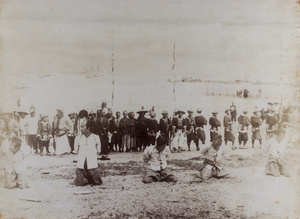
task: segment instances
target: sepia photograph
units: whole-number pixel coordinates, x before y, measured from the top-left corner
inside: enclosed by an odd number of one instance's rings
[[[51,219],[197,219],[224,218],[295,219],[300,218],[300,106],[300,1],[294,0],[71,0],[0,0],[0,219]]]

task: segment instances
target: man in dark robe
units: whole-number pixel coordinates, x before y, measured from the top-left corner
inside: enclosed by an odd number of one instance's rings
[[[230,141],[232,142],[232,149],[234,150],[237,148],[234,146],[235,138],[232,132],[232,121],[230,115],[230,109],[228,109],[225,111],[225,115],[223,120],[224,130],[224,137],[225,145],[227,145],[227,142]]]
[[[207,120],[203,117],[205,116],[201,115],[202,110],[199,108],[198,110],[197,108],[197,113],[198,113],[196,117],[195,118],[196,134],[197,132],[198,137],[201,141],[203,145],[205,145],[206,135],[205,136],[204,126],[207,125]]]
[[[148,112],[142,107],[140,111],[137,112],[139,115],[136,121],[136,144],[137,150],[141,151],[145,150],[145,149],[147,145],[147,119],[145,118],[145,114]]]
[[[187,133],[187,139],[188,151],[190,151],[190,147],[191,141],[194,141],[195,145],[196,143],[196,148],[198,151],[200,150],[199,145],[199,140],[198,136],[195,131],[195,119],[193,115],[193,110],[191,109],[189,110],[188,111],[188,117],[186,117],[185,122],[186,129]]]
[[[217,116],[218,112],[214,111],[212,112],[212,116],[209,120],[209,123],[211,127],[210,130],[210,142],[213,142],[217,138],[219,134],[218,133],[218,127],[221,127],[221,123],[217,118]]]

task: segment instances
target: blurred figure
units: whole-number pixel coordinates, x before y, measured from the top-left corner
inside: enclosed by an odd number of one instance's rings
[[[6,188],[10,189],[19,188],[23,189],[24,188],[28,188],[29,186],[26,179],[25,174],[26,166],[23,162],[27,156],[29,156],[31,151],[30,147],[24,144],[22,146],[22,140],[15,136],[10,138],[3,141],[1,145],[1,152],[4,156],[4,183]]]
[[[268,162],[266,168],[266,174],[269,175],[273,176],[278,177],[281,175],[288,177],[290,176],[285,165],[284,160],[284,154],[287,143],[287,141],[283,140],[285,137],[285,131],[286,130],[282,129],[278,131],[276,136],[275,132],[270,133],[269,139],[267,140],[268,156]]]

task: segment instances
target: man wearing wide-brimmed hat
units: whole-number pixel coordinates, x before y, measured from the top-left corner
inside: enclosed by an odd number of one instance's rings
[[[176,117],[174,117],[172,121],[172,133],[171,137],[173,138],[171,142],[171,147],[172,152],[179,152],[184,149],[183,148],[184,142],[184,138],[186,138],[186,128],[185,130],[186,122],[184,118],[183,119],[183,114],[185,114],[185,112],[181,110],[177,110],[174,114],[178,116]]]
[[[36,115],[36,110],[34,106],[31,106],[29,112],[30,116],[27,118],[28,136],[28,145],[33,149],[35,153],[38,153],[38,146],[37,148],[38,142],[37,136],[38,124],[39,119]]]
[[[206,136],[204,129],[204,126],[207,125],[207,121],[203,115],[201,115],[202,111],[202,109],[200,108],[197,109],[197,114],[195,118],[196,134],[197,132],[198,137],[201,141],[203,145],[205,144]]]
[[[225,110],[225,115],[223,119],[224,131],[224,137],[225,145],[227,145],[227,142],[230,141],[232,142],[232,149],[234,150],[237,148],[234,146],[235,138],[232,132],[232,122],[230,114],[230,109],[226,109],[228,110]]]
[[[193,109],[190,108],[188,111],[188,115],[185,119],[185,123],[187,134],[187,139],[188,151],[192,150],[190,148],[191,141],[192,142],[193,140],[196,145],[196,149],[199,151],[200,150],[199,145],[199,140],[198,136],[195,131],[196,127],[195,123],[195,119],[193,115],[194,112]]]
[[[213,110],[212,113],[212,117],[210,117],[209,121],[210,127],[211,125],[210,132],[210,142],[213,142],[218,137],[219,133],[218,127],[221,127],[221,123],[218,119],[217,116],[218,112],[215,110]]]
[[[258,114],[259,112],[257,106],[253,112],[253,116],[251,116],[250,120],[252,127],[252,138],[251,136],[252,144],[252,148],[254,148],[255,139],[256,140],[258,140],[260,144],[260,148],[262,145],[261,128],[262,121]]]
[[[169,117],[168,116],[168,111],[164,110],[162,112],[162,117],[159,122],[159,127],[160,135],[168,139],[168,143],[170,138],[171,125],[171,121]],[[168,144],[169,146],[169,143]]]
[[[145,118],[145,115],[148,111],[143,108],[145,107],[140,107],[142,108],[138,111],[137,112],[139,115],[136,122],[136,144],[137,150],[143,151],[146,148],[147,144],[147,118]]]
[[[167,168],[167,160],[170,156],[170,150],[168,146],[167,147],[168,141],[165,137],[159,136],[156,141],[156,145],[153,145],[146,148],[143,155],[144,162],[150,164],[150,166],[147,170],[146,175],[144,176],[142,181],[145,183],[158,182],[164,181],[169,182],[177,182],[177,179],[173,174],[169,168]]]
[[[243,112],[243,114],[239,116],[238,120],[239,126],[238,124],[238,129],[239,137],[238,135],[239,147],[241,148],[245,148],[246,145],[248,140],[248,128],[251,123],[250,124],[250,120],[247,115],[248,112],[247,109],[244,109]],[[243,142],[243,146],[242,144]]]
[[[49,150],[49,146],[50,138],[52,138],[52,131],[51,126],[48,119],[48,115],[44,114],[41,114],[41,119],[38,124],[38,127],[37,136],[39,140],[40,155],[43,155],[43,150],[45,146],[47,155],[51,154],[50,153]]]

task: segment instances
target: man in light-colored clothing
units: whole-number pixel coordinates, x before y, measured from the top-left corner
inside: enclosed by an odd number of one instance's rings
[[[147,171],[142,181],[145,183],[150,183],[156,181],[160,182],[161,181],[173,182],[177,182],[177,178],[172,174],[171,170],[167,168],[167,158],[169,158],[171,152],[170,151],[169,147],[166,147],[168,143],[168,139],[164,137],[159,136],[157,139],[157,145],[155,146],[150,146],[145,149],[143,156],[144,162],[150,164],[150,168]]]
[[[78,154],[78,159],[77,164],[75,184],[77,186],[84,186],[89,184],[94,185],[101,185],[102,181],[100,175],[98,171],[97,155],[100,151],[100,147],[101,145],[99,137],[95,134],[91,133],[90,129],[92,125],[92,121],[85,121],[81,123],[81,128],[82,134],[75,137],[75,141],[75,145],[74,143],[75,150]]]
[[[72,127],[72,122],[69,118],[65,117],[62,109],[57,109],[57,113],[56,116],[57,118],[54,124],[55,127],[53,129],[55,130],[56,142],[56,154],[59,155],[66,154],[71,152],[71,150],[68,139],[67,134],[71,129]]]
[[[35,107],[32,106],[30,109],[30,115],[27,119],[28,137],[28,145],[33,149],[35,153],[38,153],[38,148],[37,146],[38,142],[37,136],[38,124],[39,120],[37,116],[36,115],[36,111]]]
[[[2,141],[1,148],[1,152],[4,157],[3,156],[4,162],[4,179],[5,187],[10,189],[17,188],[28,188],[29,186],[26,180],[25,173],[25,169],[26,171],[27,167],[26,163],[24,163],[26,157],[29,156],[31,151],[29,146],[28,146],[24,144],[22,146],[22,140],[19,138],[14,136],[9,139],[4,139],[6,140]]]

